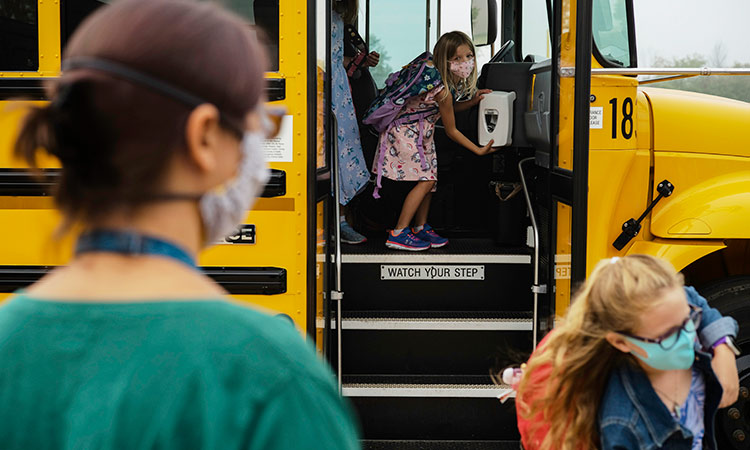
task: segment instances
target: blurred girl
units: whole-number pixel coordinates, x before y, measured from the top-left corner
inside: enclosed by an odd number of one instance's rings
[[[731,343],[738,326],[732,317],[723,317],[691,288],[684,288],[682,277],[665,261],[646,255],[633,255],[603,261],[594,269],[569,310],[564,322],[544,339],[525,367],[516,400],[520,429],[526,449],[686,449],[716,448],[714,421],[717,409],[735,402],[739,387]]]

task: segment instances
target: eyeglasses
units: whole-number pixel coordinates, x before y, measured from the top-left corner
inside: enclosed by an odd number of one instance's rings
[[[645,342],[659,344],[662,349],[669,350],[678,342],[681,330],[682,331],[688,332],[696,330],[699,326],[702,318],[702,309],[696,306],[688,305],[690,309],[690,313],[680,326],[674,327],[658,338],[647,338],[631,334],[627,332],[618,332],[622,335]],[[692,323],[694,328],[691,331],[686,328],[689,323]]]

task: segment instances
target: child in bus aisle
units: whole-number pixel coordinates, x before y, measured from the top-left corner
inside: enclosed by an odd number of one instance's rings
[[[387,150],[381,158],[376,154],[373,171],[381,170],[383,176],[396,181],[413,181],[417,182],[405,198],[395,229],[389,232],[386,244],[388,248],[416,251],[442,247],[448,244],[448,240],[440,236],[427,224],[427,220],[432,194],[436,190],[437,174],[437,160],[434,139],[434,124],[441,118],[448,137],[478,155],[485,155],[497,150],[492,148],[493,140],[483,147],[476,146],[455,127],[454,110],[461,111],[477,104],[488,91],[476,89],[477,73],[474,60],[475,51],[471,39],[462,32],[454,31],[442,35],[434,47],[433,61],[442,79],[443,84],[417,97],[407,100],[398,117],[411,114],[435,111],[421,121],[388,127],[380,136],[379,146],[387,139]],[[420,136],[425,161],[423,165],[418,149]],[[414,228],[408,228],[414,222]]]
[[[334,3],[331,19],[331,108],[336,120],[337,127],[339,187],[339,201],[342,206],[340,219],[341,235],[342,242],[350,244],[358,244],[366,242],[366,237],[354,230],[346,220],[345,215],[346,211],[345,206],[359,193],[364,189],[370,178],[366,163],[364,159],[360,140],[359,129],[356,117],[347,74],[344,62],[344,39],[345,23],[350,23],[356,20],[358,10],[356,0],[338,0]]]
[[[545,337],[524,368],[516,400],[519,429],[524,447],[529,450],[577,449],[716,449],[714,422],[717,408],[731,405],[738,398],[739,384],[731,342],[738,330],[736,322],[730,317],[724,317],[691,287],[684,287],[682,278],[669,263],[649,255],[632,255],[600,261],[580,290],[563,323]]]

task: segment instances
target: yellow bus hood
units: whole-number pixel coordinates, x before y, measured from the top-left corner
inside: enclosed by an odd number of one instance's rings
[[[721,155],[750,156],[750,103],[719,97],[670,89],[652,88],[641,88],[648,98],[652,108],[653,120],[653,149],[657,152],[700,153]]]

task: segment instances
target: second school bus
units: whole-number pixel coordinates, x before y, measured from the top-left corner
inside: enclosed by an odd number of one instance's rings
[[[581,281],[599,259],[643,252],[667,259],[718,308],[740,321],[739,345],[750,343],[750,265],[747,261],[750,236],[750,103],[653,87],[637,79],[638,74],[689,76],[709,71],[641,69],[637,64],[632,0],[477,0],[432,0],[399,4],[410,13],[396,14],[391,0],[362,0],[359,28],[366,41],[382,43],[381,54],[398,44],[416,55],[431,48],[439,34],[457,26],[456,10],[467,12],[464,31],[473,31],[479,52],[493,58],[481,68],[480,87],[517,94],[510,114],[497,118],[477,107],[456,118],[464,133],[474,139],[482,120],[512,120],[512,143],[492,156],[476,157],[455,146],[437,129],[439,182],[430,217],[431,224],[452,239],[447,248],[414,255],[385,250],[377,231],[364,246],[341,246],[336,231],[335,171],[335,132],[325,107],[330,104],[330,0],[233,0],[226,3],[266,31],[272,63],[267,82],[267,100],[288,110],[283,136],[267,145],[275,176],[237,234],[200,255],[199,265],[237,298],[290,317],[331,362],[340,379],[343,394],[352,400],[361,419],[366,448],[497,448],[517,439],[512,402],[500,404],[496,397],[508,393],[508,387],[491,383],[490,372],[506,363],[518,362],[569,307],[572,284]],[[0,291],[6,296],[69,259],[73,235],[58,243],[50,236],[58,221],[49,194],[59,164],[49,159],[41,182],[30,177],[27,169],[10,155],[21,114],[14,99],[20,96],[45,102],[41,83],[59,74],[62,47],[79,22],[101,4],[95,0],[22,1],[0,8]],[[732,414],[719,414],[721,448],[745,448],[744,438],[750,431],[746,410],[750,383],[750,356],[737,359],[743,393]],[[364,194],[352,218],[362,228],[386,227],[399,197],[398,188],[384,186],[380,202]],[[547,42],[541,58],[531,44],[536,32]],[[519,185],[524,189],[505,203],[505,189]],[[396,30],[410,30],[409,38],[391,42]],[[363,133],[364,149],[372,148],[371,137]],[[724,69],[724,75],[740,75],[742,70]],[[391,61],[394,69],[409,61]],[[459,275],[430,277],[427,273]]]

